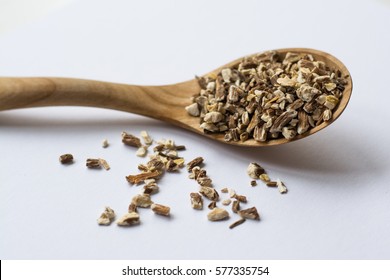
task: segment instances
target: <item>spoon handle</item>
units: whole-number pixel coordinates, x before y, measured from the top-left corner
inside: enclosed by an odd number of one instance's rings
[[[54,78],[40,77],[38,78],[0,78],[0,111],[11,109],[36,107],[47,106],[84,106],[105,108],[119,110],[156,118],[167,119],[174,110],[183,110],[183,106],[189,101],[188,97],[191,96],[191,84],[187,82],[178,84],[163,86],[139,86],[69,78]]]

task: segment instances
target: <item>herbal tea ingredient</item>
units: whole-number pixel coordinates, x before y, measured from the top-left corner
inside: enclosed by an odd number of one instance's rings
[[[281,138],[292,139],[319,125],[332,119],[332,112],[337,106],[347,82],[339,70],[330,68],[322,61],[317,61],[311,54],[288,53],[284,56],[275,51],[271,51],[247,57],[233,67],[222,69],[216,76],[212,75],[198,78],[200,92],[191,98],[193,103],[185,108],[189,115],[200,118],[200,127],[207,133],[223,133],[226,141],[245,141],[252,138],[256,141],[261,142]]]
[[[105,148],[107,148],[109,145],[109,143],[107,139],[104,139],[102,143],[102,147]]]
[[[68,164],[73,163],[73,161],[74,159],[72,154],[64,154],[60,156],[59,159],[60,163],[63,164]]]
[[[246,220],[245,218],[242,218],[238,220],[233,223],[228,227],[231,229],[232,229],[238,226],[239,225],[243,224]]]
[[[151,207],[152,211],[157,214],[159,215],[168,216],[170,215],[170,207],[159,204],[152,204]]]
[[[140,224],[140,218],[139,214],[135,212],[130,212],[132,213],[127,213],[122,216],[117,222],[117,225],[120,226],[129,226],[136,225]]]
[[[128,212],[117,221],[118,226],[132,226],[140,223],[140,218],[137,208],[149,208],[156,214],[166,216],[170,216],[170,207],[152,202],[151,196],[159,192],[159,187],[156,182],[167,172],[175,172],[184,167],[184,159],[178,155],[178,151],[184,150],[186,146],[180,145],[176,145],[173,140],[163,140],[157,142],[156,146],[153,148],[154,154],[150,155],[148,162],[138,164],[139,174],[131,175],[126,176],[126,180],[132,184],[138,184],[143,183],[140,193],[133,196],[128,207]],[[203,210],[203,197],[212,201],[207,205],[211,211],[207,214],[207,218],[211,221],[217,221],[229,219],[229,212],[225,209],[217,206],[220,197],[218,191],[213,187],[211,178],[207,175],[207,171],[203,168],[204,162],[203,157],[197,157],[187,163],[187,169],[189,173],[189,178],[195,180],[199,187],[198,192],[191,192],[190,195],[192,209]],[[245,222],[246,219],[260,220],[256,207],[240,210],[240,203],[247,203],[247,197],[237,193],[234,189],[225,187],[220,190],[222,194],[229,197],[222,200],[222,206],[229,206],[231,203],[231,212],[238,214],[241,218],[228,227],[231,229]],[[286,193],[287,189],[281,180],[271,181],[264,169],[257,163],[253,162],[248,165],[247,172],[252,179],[262,179],[268,186],[277,187],[281,193]],[[111,224],[115,217],[115,213],[110,207],[106,207],[98,220],[98,225],[107,225]],[[107,171],[110,167],[105,159],[97,158],[97,159],[89,158],[86,164],[88,168],[99,168],[104,167]],[[139,143],[135,136],[127,133],[122,133],[122,139],[128,139],[124,142]],[[141,135],[147,145],[153,142],[147,132],[143,131]],[[69,158],[68,154],[61,156],[66,159]],[[251,185],[255,185],[256,181],[252,180]]]
[[[115,216],[115,212],[109,207],[105,207],[105,209],[103,213],[102,213],[97,221],[99,225],[110,225],[113,220],[114,220]]]
[[[225,209],[219,208],[214,208],[214,209],[210,211],[207,215],[208,220],[213,221],[218,221],[222,220],[227,219],[229,218],[229,214]]]

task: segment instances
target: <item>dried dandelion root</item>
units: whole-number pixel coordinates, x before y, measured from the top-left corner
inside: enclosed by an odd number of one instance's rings
[[[105,207],[105,209],[103,213],[101,215],[97,221],[99,225],[110,225],[114,219],[115,218],[115,214],[114,210],[113,210],[109,207]]]
[[[225,209],[219,208],[215,208],[209,212],[207,216],[209,221],[217,221],[227,219],[229,218],[229,214]]]
[[[135,212],[130,212],[132,213],[127,213],[118,220],[117,223],[118,226],[129,226],[136,225],[140,223],[140,219],[139,214]]]
[[[168,216],[170,215],[170,207],[159,204],[152,204],[151,207],[152,211],[157,214],[159,215]]]
[[[68,164],[73,163],[73,161],[74,159],[72,154],[64,154],[60,156],[59,159],[60,163],[63,164]]]
[[[223,133],[226,141],[245,141],[250,138],[260,142],[281,138],[292,139],[319,125],[332,119],[332,112],[337,106],[347,83],[346,79],[338,69],[333,69],[322,61],[318,61],[310,54],[291,53],[283,54],[276,51],[270,51],[244,58],[231,68],[224,68],[216,75],[211,75],[203,77],[196,77],[200,87],[200,92],[191,98],[191,104],[185,107],[188,114],[201,119],[200,127],[207,133]]]

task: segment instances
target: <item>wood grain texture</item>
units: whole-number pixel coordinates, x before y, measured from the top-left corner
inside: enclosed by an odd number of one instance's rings
[[[208,137],[226,143],[223,139],[224,134],[206,134],[199,128],[199,118],[189,116],[184,108],[191,103],[190,97],[199,92],[200,88],[195,79],[176,84],[160,86],[143,86],[120,84],[89,80],[66,78],[52,78],[48,77],[32,78],[5,78],[0,78],[0,110],[49,106],[86,106],[113,109],[141,115],[165,121]],[[252,139],[244,142],[227,142],[230,144],[244,146],[265,146],[282,144],[304,138],[321,130],[337,119],[344,110],[348,103],[352,92],[352,81],[349,71],[338,59],[331,55],[317,50],[300,48],[276,50],[282,55],[288,52],[294,52],[312,54],[315,59],[324,61],[328,66],[340,70],[344,76],[348,76],[348,83],[337,108],[333,113],[332,119],[291,140],[281,139],[272,140],[265,142],[257,142]],[[217,74],[221,69],[234,66],[240,62],[242,57],[216,69],[205,75]]]

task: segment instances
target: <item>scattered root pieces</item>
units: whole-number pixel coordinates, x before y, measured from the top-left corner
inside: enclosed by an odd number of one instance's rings
[[[133,203],[131,203],[128,208],[128,213],[137,212],[139,212],[137,210],[137,206]]]
[[[209,203],[208,208],[211,210],[217,207],[217,205],[216,201],[213,201]]]
[[[280,179],[275,180],[277,181],[272,181],[269,176],[265,171],[259,164],[255,163],[250,163],[247,169],[247,171],[248,175],[252,178],[257,179],[257,178],[264,182],[268,187],[277,187],[280,193],[284,194],[288,192],[286,187]],[[257,181],[252,181],[251,183],[252,187],[256,182]],[[255,176],[259,175],[258,176],[258,177]]]
[[[157,214],[159,215],[168,216],[170,215],[170,207],[159,204],[152,204],[151,207],[152,211]]]
[[[159,188],[157,184],[155,183],[151,183],[153,184],[145,184],[143,187],[143,194],[147,194],[151,195],[155,194],[159,192]]]
[[[236,212],[237,214],[240,209],[240,202],[236,200],[234,201],[233,202],[232,206],[232,210],[235,214]]]
[[[231,204],[231,199],[226,199],[222,201],[222,204],[225,206],[227,206]]]
[[[120,226],[129,226],[136,225],[140,223],[140,219],[139,214],[135,212],[130,212],[132,213],[127,213],[117,221],[117,225]]]
[[[191,172],[192,170],[195,166],[199,166],[203,163],[204,159],[202,157],[198,157],[196,158],[191,161],[187,163],[187,168],[188,172]]]
[[[105,160],[101,158],[97,159],[99,160],[99,164],[106,170],[109,170],[110,168],[110,167],[106,160]]]
[[[257,182],[254,180],[253,179],[250,183],[251,186],[253,187],[257,186]]]
[[[238,220],[233,223],[228,227],[231,229],[232,229],[238,226],[239,225],[243,224],[246,220],[247,219],[242,218]]]
[[[161,172],[157,170],[150,172],[146,172],[135,175],[130,175],[126,176],[126,179],[129,183],[134,184],[138,184],[141,182],[145,181],[146,179],[157,178],[161,175]]]
[[[136,152],[136,156],[141,157],[145,157],[147,153],[147,148],[145,146],[141,146],[141,148],[140,146]]]
[[[145,145],[150,146],[153,142],[152,138],[149,136],[148,132],[144,131],[141,131],[141,137],[142,137],[145,144]]]
[[[278,181],[276,181],[278,189],[281,194],[283,194],[287,193],[288,190],[287,189],[283,182],[279,179],[276,180]]]
[[[100,169],[102,166],[105,170],[109,170],[110,168],[110,167],[106,160],[105,160],[101,158],[94,159],[90,158],[86,160],[86,165],[88,168],[95,169]]]
[[[150,207],[153,203],[153,201],[151,199],[149,194],[137,194],[139,195],[135,195],[132,199],[132,203],[138,207],[145,208],[146,208]]]
[[[107,139],[104,139],[102,143],[102,147],[105,148],[107,148],[109,145],[109,143]]]
[[[254,179],[258,179],[260,175],[264,174],[265,172],[265,171],[259,164],[252,162],[254,163],[250,163],[247,169],[247,173],[250,177]]]
[[[199,192],[204,196],[210,200],[214,201],[218,201],[219,197],[219,195],[217,191],[214,188],[210,187],[201,187],[200,191]]]
[[[260,217],[257,211],[256,207],[252,207],[250,208],[238,211],[238,214],[243,218],[247,219],[260,220]]]
[[[236,191],[233,189],[229,188],[228,191],[230,198],[235,198],[236,194]]]
[[[269,187],[277,187],[277,182],[273,181],[269,181],[271,182],[267,182],[266,185]]]
[[[141,142],[139,138],[131,134],[129,134],[126,132],[122,132],[122,142],[126,145],[139,148],[139,147],[143,147],[142,146]]]
[[[74,159],[72,154],[64,154],[60,156],[59,159],[60,163],[63,164],[69,164],[73,163],[73,161]]]
[[[259,179],[266,183],[269,182],[270,182],[270,178],[269,178],[268,174],[264,173],[265,174],[261,174],[259,177]]]
[[[229,218],[229,214],[225,209],[219,208],[215,208],[209,212],[207,216],[209,221],[218,221],[222,220],[227,219]]]
[[[235,198],[237,201],[245,203],[247,202],[247,197],[243,195],[239,195],[235,194],[236,195],[232,198]]]
[[[97,221],[99,225],[110,225],[115,218],[115,214],[114,210],[109,207],[105,207],[105,209],[103,213],[101,215]]]
[[[198,193],[190,193],[191,203],[193,209],[202,210],[203,208],[203,200],[202,196]]]
[[[101,168],[101,164],[99,159],[92,159],[90,158],[86,160],[86,165],[88,168],[95,169],[99,169]]]
[[[228,193],[229,189],[225,187],[226,188],[222,188],[221,191],[223,193]]]

